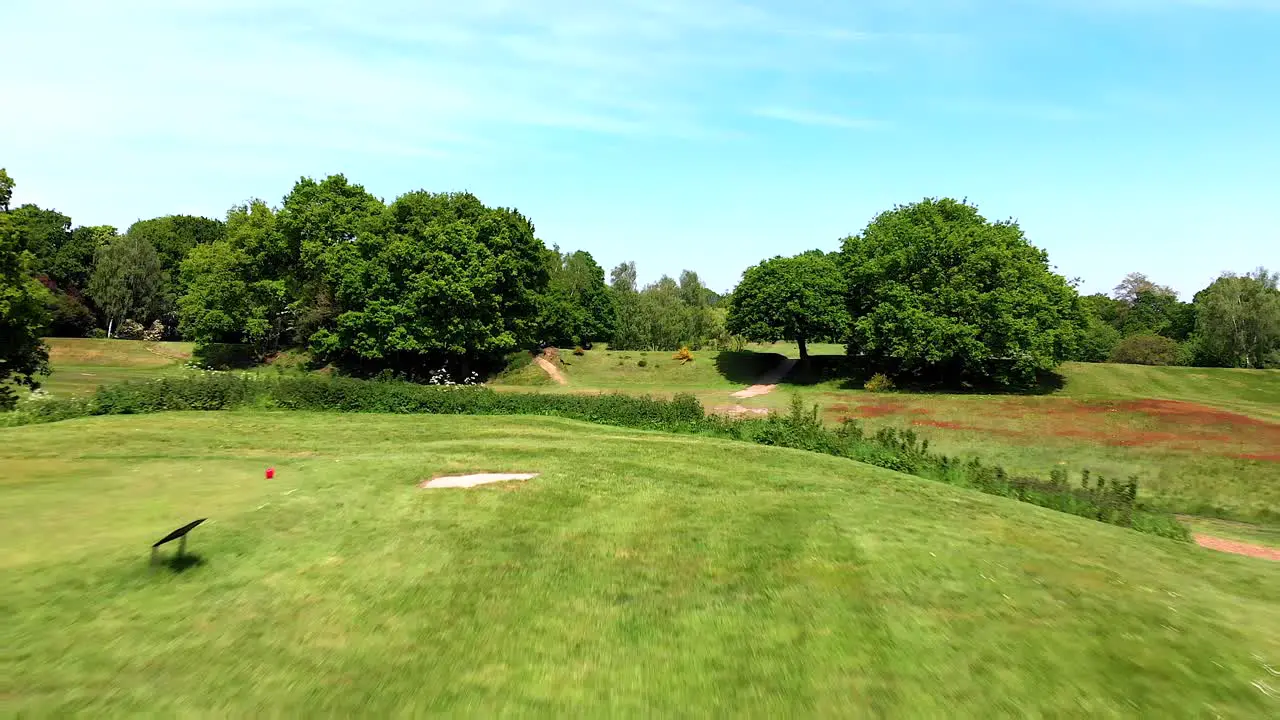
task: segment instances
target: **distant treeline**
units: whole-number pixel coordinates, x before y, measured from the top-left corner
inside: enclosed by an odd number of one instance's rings
[[[29,204],[10,208],[13,180],[0,169],[0,341],[0,380],[34,383],[45,366],[41,334],[190,340],[201,346],[242,344],[260,359],[287,347],[306,350],[317,361],[356,375],[393,373],[407,378],[492,372],[512,353],[546,344],[569,346],[606,342],[618,349],[665,350],[788,339],[805,346],[814,339],[845,343],[858,364],[896,379],[1026,386],[1064,360],[1202,364],[1247,367],[1280,366],[1280,295],[1274,274],[1225,275],[1186,303],[1141,275],[1130,275],[1112,296],[1079,297],[1073,284],[1051,270],[1045,252],[1031,245],[1015,222],[988,222],[973,206],[952,200],[925,200],[879,214],[862,233],[842,239],[839,250],[773,258],[747,270],[737,288],[725,298],[709,290],[692,270],[639,288],[635,263],[622,263],[608,275],[585,250],[564,253],[537,238],[532,221],[514,209],[488,207],[470,193],[408,192],[387,204],[341,176],[299,180],[277,207],[257,199],[230,209],[224,220],[177,215],[137,221],[122,234],[114,226],[76,225],[63,213]]]

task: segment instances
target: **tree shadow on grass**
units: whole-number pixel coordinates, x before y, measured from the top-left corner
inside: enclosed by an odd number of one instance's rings
[[[745,385],[755,384],[760,378],[786,359],[783,355],[775,353],[763,353],[752,351],[721,351],[716,356],[714,363],[719,374],[731,383]]]
[[[1032,385],[1027,386],[1009,387],[993,383],[975,382],[960,382],[940,380],[931,380],[908,381],[898,383],[898,389],[917,394],[976,395],[993,395],[1038,396],[1049,395],[1062,390],[1065,385],[1065,377],[1055,372],[1040,373]]]
[[[874,368],[868,367],[857,357],[845,355],[814,355],[801,362],[780,382],[790,386],[810,386],[822,383],[834,383],[836,388],[842,390],[862,390],[866,382],[878,371]],[[1024,387],[1009,387],[987,382],[960,381],[943,377],[937,378],[895,379],[898,390],[915,394],[1030,395],[1048,395],[1059,391],[1064,387],[1065,378],[1057,372],[1041,373],[1032,385]]]

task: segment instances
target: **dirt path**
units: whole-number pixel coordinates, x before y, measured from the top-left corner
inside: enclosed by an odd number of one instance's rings
[[[749,398],[767,394],[774,390],[778,382],[790,372],[798,361],[794,359],[785,359],[784,361],[760,378],[757,383],[743,390],[732,393],[731,398]]]
[[[1263,546],[1215,537],[1206,535],[1196,534],[1193,539],[1200,546],[1218,551],[1275,561],[1280,561],[1280,549],[1271,548]]]
[[[538,356],[533,360],[543,371],[560,385],[568,385],[568,381],[561,372],[550,360],[542,356]]]

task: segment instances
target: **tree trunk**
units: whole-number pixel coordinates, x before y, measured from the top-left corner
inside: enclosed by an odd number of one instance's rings
[[[107,332],[107,338],[112,338],[113,322],[113,318],[109,318]]]
[[[805,337],[798,337],[797,341],[799,348],[799,354],[800,360],[804,360],[808,359],[807,342]]]

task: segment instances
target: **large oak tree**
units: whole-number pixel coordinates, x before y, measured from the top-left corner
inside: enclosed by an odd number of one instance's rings
[[[988,222],[973,206],[950,199],[928,199],[881,213],[862,233],[843,240],[843,263],[847,279],[847,303],[852,322],[848,352],[861,356],[875,369],[892,375],[946,382],[989,382],[1006,386],[1027,386],[1073,353],[1079,333],[1080,315],[1078,296],[1066,279],[1050,270],[1046,252],[1032,245],[1015,222]]]

